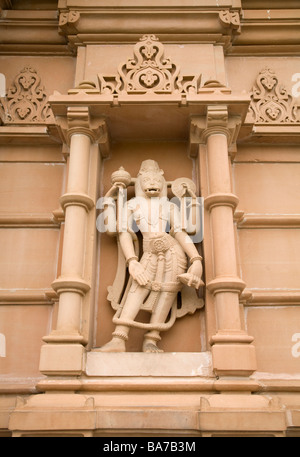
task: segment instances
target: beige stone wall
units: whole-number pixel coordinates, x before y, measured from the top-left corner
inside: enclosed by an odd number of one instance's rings
[[[236,192],[240,199],[239,209],[245,212],[243,222],[239,225],[238,236],[241,275],[253,295],[246,309],[246,324],[249,331],[255,337],[258,360],[258,371],[273,374],[298,376],[299,355],[296,345],[299,334],[299,281],[300,265],[298,255],[300,245],[299,230],[299,184],[300,170],[297,146],[273,145],[240,146],[234,162],[234,183]]]
[[[165,57],[170,58],[176,63],[185,75],[193,74],[201,76],[203,82],[209,79],[215,79],[225,82],[224,61],[222,47],[208,44],[166,44],[165,49]],[[105,45],[90,45],[85,48],[80,49],[78,57],[78,70],[76,75],[77,81],[88,80],[97,83],[97,75],[100,73],[104,75],[110,75],[114,74],[121,63],[132,57],[132,45],[121,44],[119,45],[112,45],[108,47]],[[190,55],[195,56],[191,61]]]
[[[239,93],[243,91],[250,92],[258,74],[264,67],[272,68],[276,73],[282,85],[291,93],[295,80],[293,82],[292,78],[294,74],[299,73],[300,61],[299,57],[294,55],[286,56],[287,55],[274,56],[270,55],[266,56],[226,56],[225,61],[227,83],[235,93]],[[296,97],[298,101],[300,100]]]
[[[26,126],[30,135],[17,137],[12,126],[12,133],[8,132],[1,136],[0,155],[0,204],[1,208],[0,227],[1,261],[0,272],[0,333],[4,335],[3,346],[5,357],[1,357],[1,381],[4,389],[13,390],[22,384],[27,389],[32,389],[37,379],[41,377],[39,370],[39,362],[42,337],[48,333],[55,321],[56,307],[51,284],[58,274],[60,265],[61,231],[60,224],[52,213],[60,209],[59,199],[65,189],[66,175],[66,162],[62,152],[62,146],[55,140],[51,139],[41,131],[37,133],[33,125]],[[15,57],[1,55],[0,66],[6,78],[7,89],[12,85],[15,78],[24,67],[30,66],[36,70],[48,96],[56,90],[64,92],[73,85],[74,75],[74,59],[70,57],[19,56]]]
[[[146,0],[102,1],[64,0],[43,2],[0,0],[0,72],[8,90],[24,67],[30,67],[39,75],[43,94],[50,101],[54,116],[45,121],[41,116],[26,123],[26,110],[13,121],[0,111],[0,409],[0,436],[72,436],[148,435],[161,434],[201,436],[243,435],[298,436],[300,428],[300,323],[300,206],[299,202],[300,184],[300,95],[299,84],[300,77],[298,1],[214,0]],[[114,278],[117,265],[116,239],[96,232],[97,201],[110,187],[110,175],[122,165],[135,177],[143,159],[156,159],[169,181],[184,176],[194,180],[198,194],[205,198],[205,239],[199,249],[203,257],[205,287],[199,292],[205,307],[178,320],[158,345],[166,352],[153,366],[140,355],[143,331],[132,329],[123,360],[116,353],[110,360],[90,350],[109,341],[113,328],[113,312],[106,293]],[[174,85],[169,95],[100,92],[101,76],[120,77],[120,65],[133,56],[133,47],[145,33],[157,35],[178,74],[197,80],[192,90],[180,93]],[[262,121],[254,121],[248,110],[259,73],[266,67],[273,70],[287,106],[295,106],[280,123],[264,112]]]

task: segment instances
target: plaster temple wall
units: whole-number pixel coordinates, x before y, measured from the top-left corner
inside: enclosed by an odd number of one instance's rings
[[[300,9],[297,1],[215,0],[0,0],[0,436],[300,436],[300,207],[299,203],[300,183]],[[117,237],[98,231],[99,200],[111,190],[111,175],[122,167],[131,175],[127,197],[134,197],[134,183],[143,161],[155,160],[163,171],[171,199],[174,181],[185,177],[203,202],[204,238],[194,245],[202,259],[202,284],[198,291],[181,292],[178,317],[171,329],[161,333],[160,353],[142,353],[145,329],[131,328],[125,352],[107,353],[96,350],[107,343],[115,329],[113,302],[107,292],[115,279],[127,281],[124,259],[118,250]]]

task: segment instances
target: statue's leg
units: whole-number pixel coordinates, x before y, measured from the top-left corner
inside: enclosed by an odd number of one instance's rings
[[[144,300],[149,293],[149,290],[143,287],[139,286],[137,287],[134,282],[128,294],[124,305],[121,313],[119,317],[122,321],[131,321],[135,319],[139,311]],[[126,325],[122,324],[117,324],[115,329],[113,333],[113,337],[110,341],[100,348],[99,347],[98,351],[103,352],[125,352],[126,350],[125,342],[127,341],[130,328],[130,324]]]
[[[156,323],[158,327],[157,330],[152,330],[146,333],[144,337],[143,348],[143,352],[164,352],[157,347],[157,343],[160,339],[160,331],[159,326],[166,321],[168,315],[175,299],[177,298],[177,292],[161,292],[156,306],[151,316],[150,322],[152,325]]]

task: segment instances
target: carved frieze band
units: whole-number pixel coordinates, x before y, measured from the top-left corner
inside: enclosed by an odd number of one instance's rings
[[[279,80],[274,70],[269,68],[265,68],[260,72],[252,89],[251,94],[251,101],[249,109],[249,112],[254,119],[255,124],[291,124],[300,123],[300,106],[296,104],[293,98],[282,84],[279,84]]]
[[[0,99],[0,118],[3,124],[38,124],[50,122],[54,120],[53,115],[47,100],[47,96],[44,88],[41,84],[41,79],[36,70],[29,66],[22,69],[19,74],[15,77],[13,84],[8,89],[6,96]]]

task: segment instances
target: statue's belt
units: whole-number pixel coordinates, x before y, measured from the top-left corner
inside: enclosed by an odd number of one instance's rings
[[[173,246],[177,245],[176,241],[169,235],[168,234],[164,234],[158,237],[143,241],[143,251],[146,252],[150,252],[156,254],[163,254],[167,251]]]
[[[164,282],[152,281],[148,281],[148,283],[144,286],[143,287],[149,290],[156,292],[176,292],[180,291],[182,287],[182,283],[180,282]]]
[[[182,284],[178,281],[162,282],[158,280],[161,273],[163,269],[163,265],[165,261],[165,255],[167,251],[171,250],[172,254],[176,255],[172,248],[177,245],[175,239],[166,233],[159,236],[143,241],[143,247],[144,253],[148,252],[149,253],[158,255],[158,262],[157,269],[156,280],[149,280],[147,284],[144,287],[149,290],[156,292],[177,292],[181,290]]]

